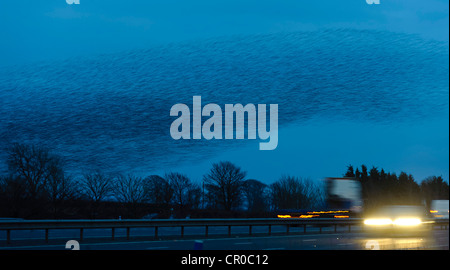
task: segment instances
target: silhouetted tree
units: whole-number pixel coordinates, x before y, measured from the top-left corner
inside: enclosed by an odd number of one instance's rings
[[[7,162],[10,174],[12,175],[13,179],[19,178],[23,180],[27,193],[30,198],[35,200],[42,196],[48,181],[51,176],[52,171],[57,170],[62,170],[61,167],[62,162],[61,158],[53,154],[51,154],[49,150],[45,148],[31,145],[15,143],[8,151],[8,157]]]
[[[243,182],[243,192],[247,201],[248,207],[248,211],[253,212],[262,212],[267,210],[269,205],[268,201],[267,185],[259,181],[252,179],[250,179]]]
[[[174,192],[171,186],[167,180],[160,176],[156,175],[152,175],[145,178],[144,188],[149,202],[155,204],[168,206],[171,203]]]
[[[134,218],[138,218],[138,208],[140,204],[146,201],[146,194],[144,188],[144,182],[143,178],[132,175],[122,176],[124,175],[119,175],[115,180],[113,186],[113,193],[117,201],[121,202],[127,209],[130,216]]]
[[[347,167],[347,171],[344,175],[344,177],[355,177],[354,169],[352,165],[348,165]]]
[[[427,208],[430,209],[432,200],[448,200],[449,198],[449,183],[445,182],[442,176],[432,176],[428,177],[422,181],[420,186],[422,195],[426,203]]]
[[[320,204],[323,196],[322,190],[309,179],[304,180],[300,178],[291,176],[282,176],[281,178],[270,186],[273,206],[276,209],[298,209],[316,207]]]
[[[26,201],[27,197],[26,188],[26,183],[22,178],[10,176],[6,176],[4,177],[0,177],[0,212],[3,216],[12,217],[21,217],[25,214],[23,213],[26,207]]]
[[[187,202],[187,206],[191,209],[199,209],[202,199],[202,191],[199,184],[195,183],[191,183],[191,184],[188,189],[187,194],[188,201]]]
[[[185,205],[189,200],[189,191],[192,184],[188,177],[185,175],[180,173],[176,173],[172,172],[165,175],[165,179],[170,185],[173,191],[173,202],[181,208],[183,208]]]
[[[421,202],[421,198],[420,189],[419,185],[415,182],[413,176],[404,172],[401,172],[398,178],[399,184],[398,182],[399,189],[397,195],[399,198],[399,202],[402,204],[420,204]]]
[[[243,171],[238,167],[230,162],[226,162],[213,163],[213,166],[209,173],[204,176],[205,186],[214,204],[228,211],[236,208],[241,205],[242,197],[242,185],[247,173]]]
[[[418,185],[415,181],[412,175],[403,172],[398,176],[394,173],[386,173],[383,169],[379,170],[377,167],[373,167],[368,171],[366,166],[362,165],[360,170],[356,167],[355,174],[355,178],[361,182],[362,188],[362,196],[364,203],[364,208],[368,210],[379,207],[383,205],[394,204],[420,204],[421,200],[420,189]],[[347,174],[349,170],[347,167]]]
[[[91,217],[95,218],[98,214],[99,203],[106,198],[112,194],[113,188],[113,183],[109,177],[100,172],[96,172],[89,174],[85,174],[83,178],[80,182],[82,190],[82,194],[91,202]]]
[[[62,168],[58,167],[52,167],[48,179],[46,183],[45,193],[52,208],[52,213],[54,218],[58,218],[60,211],[64,210],[65,206],[64,204],[69,200],[75,200],[78,195],[77,183],[71,178],[66,175]]]

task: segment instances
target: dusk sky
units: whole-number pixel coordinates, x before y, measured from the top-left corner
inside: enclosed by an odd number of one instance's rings
[[[0,61],[2,65],[19,63],[34,60],[47,60],[55,57],[64,58],[80,55],[116,52],[139,48],[146,48],[152,45],[172,42],[210,38],[233,35],[258,34],[312,30],[324,28],[349,28],[386,30],[404,33],[415,33],[427,38],[448,41],[448,16],[449,2],[445,0],[381,0],[381,5],[368,5],[365,0],[338,1],[334,0],[305,1],[293,0],[278,1],[274,0],[191,0],[187,1],[177,0],[158,1],[148,0],[81,0],[79,5],[68,5],[65,0],[53,0],[43,1],[23,0],[21,1],[0,1],[0,34],[4,42],[0,42]]]
[[[10,1],[0,0],[0,68],[19,67],[34,63],[83,57],[95,57],[100,54],[113,54],[176,44],[188,44],[193,41],[213,42],[217,38],[284,33],[303,31],[318,31],[324,29],[349,29],[386,31],[403,34],[414,35],[423,40],[437,42],[448,49],[449,33],[449,0],[382,0],[380,5],[368,5],[365,0],[338,1],[334,0],[305,1],[293,0],[167,0],[163,1],[143,0],[128,1],[122,0],[81,0],[79,5],[68,5],[65,0],[34,1],[30,0]],[[329,176],[342,176],[348,163],[356,167],[364,164],[370,167],[375,166],[398,174],[402,171],[413,174],[418,182],[430,175],[442,175],[447,182],[449,178],[449,143],[448,88],[436,113],[431,108],[424,112],[428,116],[419,120],[380,123],[368,122],[355,119],[334,120],[321,118],[298,125],[280,125],[278,148],[274,151],[259,151],[257,145],[260,141],[250,141],[243,146],[229,149],[225,147],[206,160],[188,160],[184,163],[154,170],[149,174],[162,174],[169,171],[178,171],[188,174],[193,180],[200,181],[213,162],[224,160],[232,161],[248,172],[248,177],[271,183],[283,174],[287,174],[318,179]],[[445,89],[431,89],[441,93]],[[145,170],[141,164],[139,170]]]

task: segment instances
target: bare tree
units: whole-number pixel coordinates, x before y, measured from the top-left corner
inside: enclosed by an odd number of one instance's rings
[[[282,209],[297,208],[301,208],[303,200],[302,198],[302,194],[300,182],[298,178],[286,176],[282,176],[280,179],[271,185],[271,189],[272,201],[274,208]]]
[[[243,192],[245,196],[248,206],[248,211],[253,212],[262,212],[266,211],[268,206],[267,185],[259,181],[252,179],[250,179],[243,182]]]
[[[145,178],[144,181],[144,189],[148,199],[150,203],[168,205],[171,203],[173,195],[173,190],[168,182],[163,178],[157,175],[152,175]]]
[[[187,192],[187,196],[188,200],[187,203],[191,209],[197,209],[200,207],[202,196],[202,191],[199,184],[195,183],[192,183],[189,187]]]
[[[242,185],[246,175],[246,172],[242,171],[241,169],[230,162],[221,162],[213,164],[213,167],[208,174],[204,176],[205,186],[211,196],[215,202],[214,203],[222,207],[227,211],[231,210],[240,206],[242,197]]]
[[[177,205],[182,209],[185,210],[189,208],[198,208],[200,204],[201,198],[201,189],[199,185],[192,182],[186,175],[178,173],[169,173],[164,176],[166,180],[170,185],[170,186],[173,191],[173,203]]]
[[[182,208],[183,208],[188,201],[189,200],[188,196],[188,192],[192,184],[187,176],[179,173],[173,173],[173,172],[165,175],[165,179],[170,185],[172,189],[174,194],[173,199],[174,203],[178,205]]]
[[[76,184],[73,179],[67,176],[63,170],[59,167],[51,167],[49,175],[46,184],[45,192],[50,203],[53,209],[52,210],[54,217],[58,217],[59,212],[63,206],[64,202],[71,199],[75,199],[77,195],[77,191]]]
[[[143,178],[131,175],[125,176],[121,175],[116,178],[113,186],[114,188],[113,192],[117,200],[122,203],[128,208],[129,212],[134,219],[138,216],[138,210],[139,204],[143,203],[146,199],[146,194],[144,188],[144,182]]]
[[[113,186],[110,178],[100,172],[97,172],[89,174],[85,174],[83,178],[80,183],[82,188],[83,195],[87,197],[91,202],[91,213],[92,217],[96,217],[98,213],[97,212],[100,201],[101,201],[112,194],[112,190]]]
[[[85,196],[94,202],[98,202],[102,200],[108,196],[112,194],[112,183],[110,178],[100,172],[97,172],[89,174],[85,174],[83,179],[82,179],[81,183],[83,187],[83,192]]]
[[[307,179],[302,179],[297,177],[287,176],[282,176],[278,181],[274,183],[270,186],[271,192],[273,207],[279,209],[296,209],[313,207],[320,203],[321,199],[321,191],[319,187],[314,184],[311,180]]]
[[[0,210],[3,210],[6,215],[13,217],[18,217],[22,216],[27,196],[26,191],[26,184],[24,180],[17,177],[11,176],[0,177],[0,200],[4,204],[0,203]]]
[[[40,196],[42,196],[51,173],[55,168],[60,169],[61,165],[61,159],[57,156],[50,153],[48,149],[32,145],[15,143],[9,150],[7,163],[11,174],[24,180],[28,194],[32,199],[36,199]]]
[[[146,199],[146,195],[144,191],[143,178],[131,175],[125,176],[121,175],[116,178],[114,185],[114,194],[117,200],[121,202],[128,203],[143,203]]]

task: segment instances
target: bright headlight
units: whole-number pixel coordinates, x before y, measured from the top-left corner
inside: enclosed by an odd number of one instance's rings
[[[416,226],[421,224],[421,220],[418,218],[398,218],[394,220],[393,224],[399,226]]]
[[[369,219],[365,219],[364,222],[365,225],[377,226],[388,225],[392,224],[392,220],[388,218],[371,218]]]

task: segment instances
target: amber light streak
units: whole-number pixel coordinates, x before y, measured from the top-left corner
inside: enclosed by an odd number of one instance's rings
[[[309,218],[320,217],[321,214],[338,214],[333,216],[335,217],[333,218],[349,218],[349,216],[347,215],[340,215],[344,213],[349,213],[349,211],[347,210],[331,210],[329,211],[310,211],[306,213],[308,214],[302,214],[298,216],[284,215],[277,215],[278,218]]]
[[[318,211],[306,212],[309,214],[330,214],[343,213],[347,213],[350,211],[344,210],[334,210],[332,211]]]
[[[277,215],[278,218],[308,218],[319,217],[319,215],[302,215],[298,216],[284,215]]]

